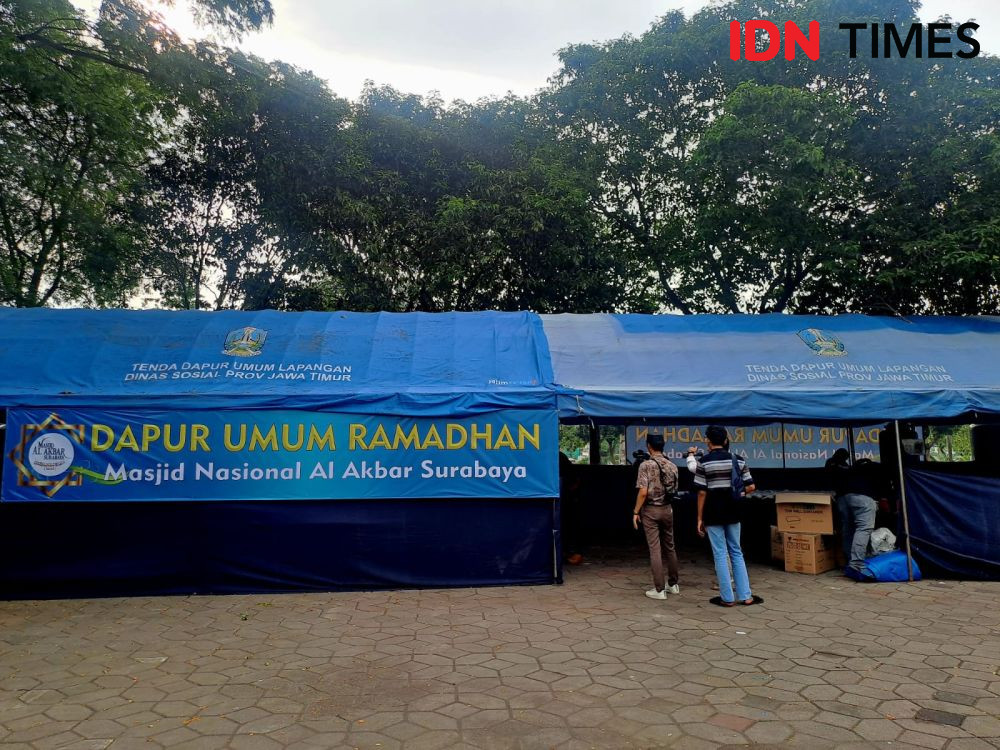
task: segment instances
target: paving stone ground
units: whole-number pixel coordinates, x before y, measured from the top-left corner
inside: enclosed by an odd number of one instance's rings
[[[834,574],[812,577],[752,566],[753,588],[767,600],[763,606],[725,610],[709,605],[711,569],[704,559],[684,564],[681,595],[657,602],[642,596],[650,578],[640,556],[607,556],[569,571],[563,586],[260,596],[212,596],[0,603],[0,745],[11,748],[87,750],[341,748],[431,750],[437,748],[820,748],[968,750],[1000,748],[1000,584],[932,581],[895,585],[858,585]]]

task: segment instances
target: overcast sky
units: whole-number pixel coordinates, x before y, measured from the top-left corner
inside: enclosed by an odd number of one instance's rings
[[[266,59],[281,59],[311,71],[328,80],[335,93],[354,99],[368,78],[413,93],[439,92],[446,99],[500,96],[509,91],[525,96],[542,87],[557,68],[556,51],[570,43],[610,39],[626,33],[640,34],[657,17],[674,8],[690,13],[708,4],[707,0],[274,0],[276,18],[273,27],[244,39],[242,47]],[[985,51],[1000,54],[1000,0],[926,0],[922,14],[925,22],[949,13],[958,22],[973,18],[981,24],[979,37]],[[183,0],[177,0],[175,7],[162,10],[169,23],[186,37],[200,34],[191,23]],[[93,9],[100,0],[74,0],[79,5]]]

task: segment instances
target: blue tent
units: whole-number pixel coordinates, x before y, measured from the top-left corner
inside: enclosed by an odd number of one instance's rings
[[[0,401],[8,422],[0,513],[0,596],[32,596],[547,583],[558,578],[556,394],[540,319],[529,313],[446,313],[442,314],[7,310],[0,311],[0,349],[4,354]]]
[[[542,408],[552,405],[551,366],[539,318],[529,313],[328,313],[234,312],[0,309],[0,348],[8,365],[0,379],[0,406],[155,407],[189,409],[305,409],[418,416],[458,416],[506,408]]]
[[[157,406],[165,408],[293,408],[410,415],[459,415],[512,407],[546,408],[557,402],[561,418],[666,417],[702,421],[712,418],[851,422],[1000,414],[1000,318],[743,315],[542,315],[494,312],[437,314],[16,310],[0,310],[0,348],[9,364],[0,380],[0,406]],[[234,369],[242,365],[305,368],[306,380],[250,379]],[[192,365],[218,363],[227,358],[229,377],[201,378],[220,372],[191,369]],[[260,345],[259,353],[242,359],[220,356],[227,350]]]
[[[963,416],[1000,414],[1000,318],[800,316],[774,315],[677,316],[621,315],[542,315],[556,382],[560,387],[560,418],[620,421],[629,418],[667,418],[673,421],[764,421],[865,423],[898,419],[948,419]]]
[[[996,421],[1000,412],[1000,317],[908,317],[749,315],[654,316],[640,315],[542,315],[559,395],[559,414],[564,421],[740,423],[773,422],[862,424],[895,421]],[[964,576],[996,578],[1000,569],[1000,551],[994,542],[1000,523],[1000,480],[906,470],[913,548],[925,563]]]
[[[622,422],[630,420],[845,423],[1000,416],[1000,319],[761,316],[538,315],[496,312],[443,314],[2,310],[0,314],[0,407],[9,410],[4,463],[4,500],[0,505],[0,594],[11,596],[358,588],[552,582],[560,576],[555,420]],[[295,447],[295,422],[318,452],[332,449],[333,433],[351,435],[348,451],[368,452],[348,469],[377,481],[377,459],[405,454],[403,470],[453,447],[469,459],[405,492],[377,482],[330,482],[328,496],[307,488],[290,463],[258,468],[253,459]],[[215,485],[193,483],[196,470],[217,481],[219,461],[201,461],[198,452],[210,431],[238,460]],[[497,456],[526,446],[538,444],[531,477],[504,475]],[[274,495],[270,483],[285,471],[295,473],[298,492]],[[177,481],[176,451],[192,453],[184,483]],[[135,467],[125,459],[150,447],[146,465]],[[476,433],[487,445],[476,453]]]

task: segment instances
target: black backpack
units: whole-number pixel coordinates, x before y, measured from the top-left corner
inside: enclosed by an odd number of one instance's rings
[[[731,485],[732,499],[735,501],[741,501],[745,499],[745,487],[737,456],[734,454],[730,454],[732,459],[731,474]]]

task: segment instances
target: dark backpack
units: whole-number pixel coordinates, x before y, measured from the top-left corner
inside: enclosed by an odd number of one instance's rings
[[[732,499],[735,501],[741,501],[745,499],[745,486],[737,457],[731,453],[732,462],[731,471],[731,485]]]

